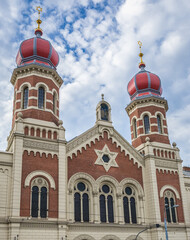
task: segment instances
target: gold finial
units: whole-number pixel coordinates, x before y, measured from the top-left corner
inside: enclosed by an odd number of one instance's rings
[[[144,54],[141,52],[142,42],[140,41],[138,41],[138,43],[140,50],[139,56],[141,61],[139,64],[140,69],[141,67],[145,67],[145,63],[143,62],[142,58]]]
[[[102,98],[102,101],[104,101],[104,94],[101,94]]]
[[[40,29],[40,23],[41,25],[42,21],[40,18],[40,12],[42,12],[42,9],[39,5],[38,7],[36,7],[37,12],[38,10],[38,18],[36,22],[37,22],[38,26],[36,29],[37,30],[41,30],[42,31],[41,27]]]

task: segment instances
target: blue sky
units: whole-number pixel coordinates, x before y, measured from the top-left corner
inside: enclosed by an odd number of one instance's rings
[[[130,101],[127,91],[127,84],[133,76],[138,72],[139,52],[137,41],[141,40],[143,44],[142,50],[144,54],[143,60],[146,64],[146,69],[157,74],[162,79],[163,95],[168,101],[169,107],[167,114],[169,133],[171,143],[175,141],[180,149],[180,153],[185,165],[190,166],[190,152],[189,148],[190,142],[190,96],[189,92],[190,86],[190,56],[189,52],[190,40],[190,2],[186,0],[160,0],[156,1],[146,0],[57,0],[32,1],[16,0],[0,1],[0,57],[0,111],[1,115],[0,128],[0,150],[6,150],[6,138],[11,128],[13,92],[13,86],[9,83],[13,71],[16,66],[15,59],[21,41],[33,37],[37,17],[36,6],[40,5],[43,9],[41,16],[42,21],[43,37],[49,40],[58,52],[60,57],[60,61],[57,71],[65,82],[60,91],[60,117],[63,121],[68,141],[94,125],[95,121],[95,110],[103,92],[106,100],[110,103],[112,108],[112,119],[114,127],[131,143],[129,121],[125,108]]]

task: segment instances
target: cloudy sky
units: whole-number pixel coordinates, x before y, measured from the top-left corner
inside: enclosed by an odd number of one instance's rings
[[[43,22],[41,26],[44,33],[43,37],[49,40],[58,52],[60,57],[60,62],[57,71],[65,82],[61,89],[60,110],[68,141],[94,125],[96,104],[100,101],[102,92],[105,96],[105,100],[111,104],[112,110],[112,119],[114,127],[130,142],[129,121],[125,108],[130,101],[127,91],[127,84],[133,76],[138,72],[139,52],[137,41],[141,40],[143,44],[144,61],[146,65],[146,69],[160,76],[163,88],[163,96],[168,100],[169,108],[167,115],[168,124],[171,143],[175,141],[180,149],[180,153],[185,165],[190,166],[190,78],[190,1],[185,0],[85,0],[27,0],[0,0],[0,112],[1,116],[0,127],[0,149],[5,151],[7,137],[11,128],[13,92],[13,86],[9,83],[14,68],[16,67],[15,58],[21,41],[34,36],[35,22],[37,18],[36,6],[40,5],[43,9],[41,17]]]

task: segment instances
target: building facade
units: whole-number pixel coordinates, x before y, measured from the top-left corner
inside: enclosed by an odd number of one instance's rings
[[[132,145],[128,142],[115,130],[111,120],[111,105],[105,101],[103,96],[96,109],[96,121],[93,127],[70,141],[66,141],[63,123],[59,117],[59,90],[63,82],[56,70],[59,60],[59,56],[49,41],[42,38],[42,31],[39,26],[35,32],[35,37],[23,41],[20,45],[16,59],[17,67],[13,72],[11,79],[14,90],[12,129],[8,138],[7,150],[0,153],[0,183],[1,188],[0,201],[0,239],[7,240],[29,240],[34,239],[45,240],[133,240],[139,232],[147,228],[137,239],[142,240],[165,240],[165,234],[164,217],[166,220],[169,239],[190,239],[190,168],[183,168],[178,149],[174,142],[171,146],[168,134],[166,113],[168,109],[167,100],[161,96],[162,92],[161,81],[158,76],[145,70],[145,65],[142,60],[142,53],[140,53],[141,61],[139,65],[140,71],[129,81],[128,90],[131,100],[126,109],[130,122]],[[151,227],[155,224],[161,224],[159,228]]]

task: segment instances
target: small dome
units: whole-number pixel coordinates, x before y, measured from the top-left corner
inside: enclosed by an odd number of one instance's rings
[[[159,77],[157,75],[145,70],[144,67],[145,66],[140,66],[141,68],[141,70],[132,78],[128,84],[127,89],[131,99],[132,100],[149,96],[155,96],[160,97],[162,93],[161,81]]]
[[[38,32],[40,31],[35,31],[36,37],[29,39],[25,40],[21,43],[17,54],[16,61],[18,67],[24,66],[28,64],[33,64],[33,63],[46,66],[47,67],[56,68],[59,62],[59,56],[58,54],[49,41],[42,38],[41,37],[42,33]]]

